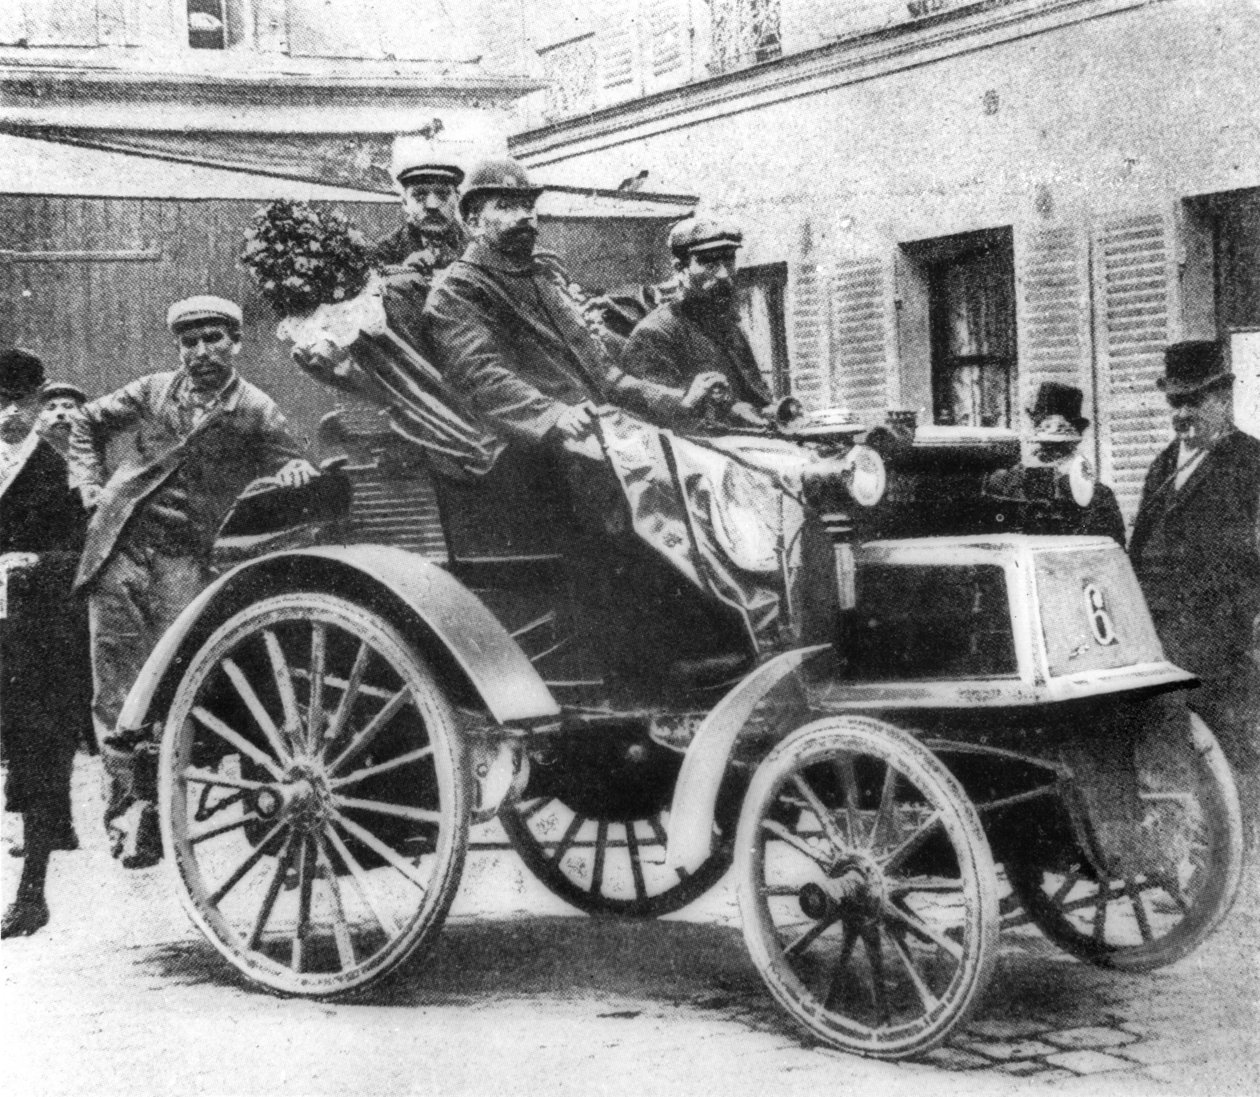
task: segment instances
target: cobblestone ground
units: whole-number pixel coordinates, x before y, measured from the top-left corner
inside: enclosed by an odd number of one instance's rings
[[[186,921],[163,869],[128,874],[111,861],[98,832],[95,763],[83,758],[76,774],[76,810],[83,851],[55,855],[50,880],[51,925],[34,938],[5,942],[0,953],[0,995],[6,1041],[0,1060],[0,1086],[5,1095],[68,1094],[544,1094],[776,1094],[834,1092],[958,1094],[1029,1092],[1247,1095],[1260,1093],[1260,893],[1252,871],[1232,916],[1211,941],[1188,959],[1148,976],[1126,976],[1093,969],[1058,952],[1028,926],[1004,933],[1000,971],[967,1032],[918,1062],[886,1065],[815,1047],[776,1008],[745,954],[729,879],[680,916],[648,924],[577,916],[525,875],[513,855],[491,847],[472,852],[452,919],[427,962],[362,1002],[331,1004],[276,999],[247,988]],[[13,895],[19,862],[0,853],[5,902]],[[17,838],[14,816],[5,816],[5,847]]]

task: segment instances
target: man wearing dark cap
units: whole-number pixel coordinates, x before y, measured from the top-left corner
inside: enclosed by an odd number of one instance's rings
[[[698,378],[721,378],[718,396],[723,411],[733,409],[737,418],[756,421],[758,410],[769,404],[772,398],[738,318],[735,285],[738,247],[742,246],[742,233],[731,223],[697,215],[676,224],[670,234],[669,242],[681,296],[658,306],[632,331],[620,363],[628,373],[682,392]]]
[[[394,172],[402,201],[403,223],[398,229],[376,242],[371,249],[371,258],[386,269],[397,268],[431,279],[436,271],[447,266],[459,256],[467,241],[456,211],[458,188],[464,177],[462,169],[425,147],[417,147],[400,140],[395,152]]]
[[[1158,382],[1169,405],[1176,438],[1155,460],[1147,474],[1131,544],[1132,559],[1168,658],[1201,678],[1202,686],[1190,694],[1190,702],[1217,736],[1242,785],[1245,812],[1256,825],[1257,768],[1260,764],[1260,671],[1256,664],[1257,621],[1260,616],[1260,441],[1236,428],[1233,419],[1233,377],[1219,341],[1187,341],[1167,347],[1164,374]]]
[[[73,421],[78,412],[87,403],[87,394],[80,388],[68,381],[47,382],[40,391],[41,408],[36,428],[44,439],[54,446],[63,457],[68,456],[69,436]]]
[[[19,348],[0,352],[0,735],[6,754],[5,808],[23,814],[24,862],[16,899],[5,914],[0,932],[5,937],[33,934],[49,921],[44,883],[51,851],[78,848],[69,810],[71,769],[88,698],[69,687],[68,674],[76,647],[82,643],[79,618],[72,608],[71,587],[83,540],[86,517],[77,494],[69,488],[65,460],[35,430],[44,373],[41,359]]]
[[[670,421],[694,407],[709,389],[705,382],[673,388],[631,377],[615,366],[585,324],[580,309],[552,265],[538,262],[534,250],[539,228],[535,204],[543,189],[532,184],[518,162],[506,158],[485,160],[474,169],[460,198],[460,212],[474,239],[463,255],[436,280],[425,313],[430,342],[444,372],[503,439],[527,446],[546,444],[580,446],[592,429],[587,407],[602,403],[619,404],[656,421]]]
[[[1058,382],[1044,382],[1038,388],[1033,406],[1026,410],[1033,424],[1033,455],[1037,465],[1030,467],[1021,465],[995,473],[986,485],[990,493],[1004,499],[1012,499],[1028,505],[1034,520],[1035,532],[1051,534],[1110,537],[1123,547],[1126,541],[1124,520],[1114,493],[1104,484],[1089,479],[1092,488],[1088,500],[1081,502],[1076,499],[1072,487],[1073,464],[1082,464],[1085,460],[1077,454],[1090,420],[1082,415],[1083,395],[1081,388]]]
[[[107,828],[133,807],[131,752],[151,739],[151,729],[116,727],[121,708],[148,655],[175,618],[206,585],[215,531],[238,494],[255,478],[272,474],[289,487],[306,483],[315,474],[272,399],[240,376],[235,365],[241,350],[241,310],[235,303],[216,296],[200,296],[173,303],[166,318],[179,352],[180,369],[145,376],[85,406],[71,430],[71,482],[80,488],[85,505],[94,509],[75,587],[88,593],[94,685],[93,716],[108,776]],[[137,847],[124,853],[124,864],[139,868],[160,856],[151,804],[131,812],[134,829],[113,829],[115,838],[135,838]],[[102,459],[106,446],[120,434],[137,430],[135,458],[126,462],[103,484]]]

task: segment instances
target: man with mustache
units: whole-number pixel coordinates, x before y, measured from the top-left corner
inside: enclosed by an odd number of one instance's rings
[[[42,405],[36,426],[41,435],[64,457],[68,456],[70,430],[74,419],[78,412],[87,402],[86,393],[79,387],[68,382],[57,381],[44,384],[40,394]]]
[[[1165,351],[1165,375],[1157,381],[1168,403],[1176,438],[1154,461],[1147,475],[1131,542],[1131,556],[1165,651],[1173,662],[1199,676],[1202,684],[1188,700],[1217,736],[1239,780],[1244,813],[1254,831],[1260,793],[1260,670],[1257,666],[1260,619],[1260,441],[1234,427],[1232,374],[1221,342],[1196,340],[1172,344]]]
[[[735,225],[706,217],[692,217],[676,224],[670,234],[669,242],[681,296],[661,304],[633,329],[620,361],[623,368],[635,376],[682,392],[698,378],[720,378],[710,405],[721,418],[756,422],[772,399],[738,319],[735,280],[738,248],[742,245],[742,234]]]
[[[465,175],[462,169],[426,151],[409,149],[401,144],[395,163],[396,179],[401,195],[403,223],[399,228],[377,241],[371,249],[371,258],[390,273],[411,273],[421,275],[428,283],[436,271],[445,268],[458,257],[468,240],[457,214],[457,190]]]
[[[168,311],[167,324],[175,340],[181,368],[144,376],[88,404],[73,422],[70,441],[71,480],[93,512],[75,586],[88,594],[94,687],[93,717],[107,776],[106,826],[126,867],[146,867],[161,857],[151,788],[142,787],[147,770],[136,759],[153,750],[152,729],[116,727],[126,697],[161,635],[210,580],[210,558],[216,531],[237,496],[251,481],[273,473],[283,486],[300,486],[316,475],[273,400],[238,374],[236,362],[241,352],[242,309],[224,298],[206,295],[175,302]],[[103,457],[109,442],[134,430],[136,454],[104,482]]]

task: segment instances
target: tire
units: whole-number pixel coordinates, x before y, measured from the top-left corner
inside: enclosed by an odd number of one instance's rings
[[[1176,853],[1162,872],[1136,872],[1127,878],[1100,881],[1082,857],[1067,868],[1052,868],[1014,860],[1005,867],[1012,887],[1028,915],[1049,940],[1078,958],[1099,966],[1136,972],[1153,970],[1174,962],[1196,949],[1224,919],[1233,903],[1242,878],[1243,830],[1238,795],[1232,774],[1216,739],[1198,716],[1188,712],[1190,733],[1185,740],[1186,763],[1179,774],[1140,772],[1140,798],[1147,803],[1147,819],[1157,830],[1151,840]]]
[[[159,771],[160,816],[165,853],[176,874],[181,902],[197,927],[226,959],[248,980],[274,993],[324,998],[364,991],[435,940],[458,886],[468,841],[471,778],[453,712],[429,668],[386,620],[361,606],[327,593],[303,592],[273,596],[241,610],[214,631],[191,660],[178,685],[166,724]]]
[[[757,770],[745,799],[736,840],[737,885],[745,939],[754,962],[774,997],[801,1026],[830,1045],[871,1058],[898,1059],[923,1053],[943,1041],[972,1011],[988,982],[996,956],[999,910],[995,866],[976,810],[946,766],[911,736],[888,723],[864,717],[843,716],[821,719],[798,730],[776,747]]]

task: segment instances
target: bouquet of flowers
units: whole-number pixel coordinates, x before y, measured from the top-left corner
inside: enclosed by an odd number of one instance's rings
[[[265,300],[281,318],[276,335],[293,343],[295,360],[320,382],[366,397],[385,408],[393,429],[424,449],[443,470],[456,475],[481,475],[490,469],[503,444],[480,428],[464,403],[419,350],[390,327],[385,284],[373,267],[365,239],[339,210],[319,211],[301,202],[276,200],[257,211],[247,232],[241,259]]]

